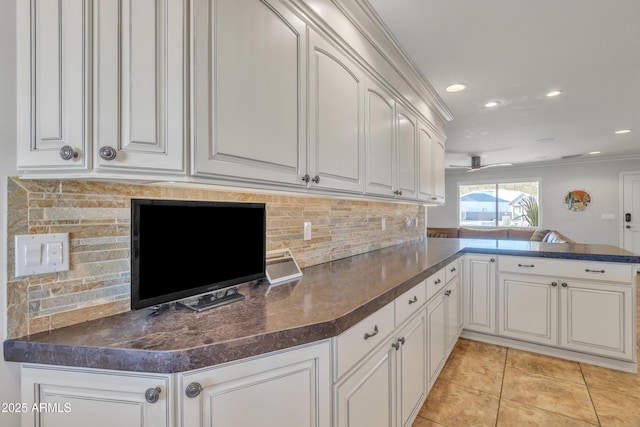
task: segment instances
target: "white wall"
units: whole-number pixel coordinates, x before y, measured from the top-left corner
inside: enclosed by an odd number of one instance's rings
[[[6,252],[6,177],[16,174],[15,166],[16,162],[15,142],[16,132],[16,95],[15,91],[16,81],[15,46],[15,1],[3,0],[0,4],[0,65],[0,196],[1,203],[0,216],[0,270],[0,323],[0,342],[4,341],[7,336],[6,308],[7,304],[6,289]],[[4,362],[4,356],[0,360],[0,404],[7,402],[20,402],[19,364]],[[20,419],[19,414],[0,413],[0,425],[4,427],[18,427]]]
[[[620,186],[620,172],[640,171],[640,158],[624,160],[586,160],[579,162],[542,166],[492,168],[471,173],[459,172],[446,174],[446,205],[442,207],[429,207],[427,218],[429,227],[458,227],[458,185],[479,182],[487,182],[536,179],[540,180],[540,228],[556,229],[579,243],[604,244],[622,246],[621,237],[622,220]],[[588,191],[592,197],[592,204],[585,212],[571,212],[564,207],[564,197],[569,190],[582,189]],[[615,214],[615,219],[602,219],[602,214]]]

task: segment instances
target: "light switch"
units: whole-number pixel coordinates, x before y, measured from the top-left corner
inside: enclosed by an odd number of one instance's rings
[[[63,259],[62,248],[62,242],[52,242],[46,244],[47,264],[51,265],[55,265],[62,264]]]
[[[41,265],[42,253],[42,245],[39,243],[29,243],[24,246],[25,253],[24,266],[27,267],[33,267]]]
[[[69,270],[69,233],[53,233],[51,234],[41,234],[15,235],[15,276],[18,277],[65,271]]]

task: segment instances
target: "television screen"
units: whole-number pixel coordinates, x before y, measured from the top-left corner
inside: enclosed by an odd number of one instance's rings
[[[139,309],[225,288],[265,277],[266,229],[266,209],[263,203],[248,203],[169,200],[131,199],[131,309]]]

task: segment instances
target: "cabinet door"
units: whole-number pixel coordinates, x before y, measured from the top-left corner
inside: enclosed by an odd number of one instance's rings
[[[428,360],[428,366],[429,388],[431,388],[444,364],[446,355],[446,307],[444,294],[438,294],[427,306],[427,326]]]
[[[334,405],[335,419],[334,423],[335,427],[387,427],[395,425],[395,374],[396,340],[394,336],[373,352],[363,364],[335,386],[335,401]],[[282,425],[297,425],[291,423]]]
[[[436,202],[440,203],[444,203],[445,199],[445,148],[443,143],[437,140],[434,140],[432,146],[432,162],[431,166],[433,171],[433,193],[432,197],[434,197]]]
[[[110,427],[114,426],[131,427],[155,427],[170,426],[173,401],[169,395],[171,389],[170,376],[106,371],[85,371],[59,367],[28,365],[22,368],[22,401],[28,404],[30,410],[23,415],[23,425],[36,425],[42,427]],[[47,410],[31,411],[34,404]],[[153,393],[157,393],[157,401],[152,403]]]
[[[558,313],[558,283],[556,279],[513,275],[501,275],[498,290],[498,334],[504,336],[547,345],[557,345]]]
[[[200,426],[223,427],[250,426],[272,427],[293,426],[329,426],[331,421],[330,412],[330,354],[328,342],[317,344],[273,355],[259,357],[254,359],[180,375],[181,402],[179,415],[182,425],[191,427]],[[202,389],[196,397],[185,396],[188,386],[198,384]]]
[[[492,334],[496,334],[495,311],[496,286],[495,265],[495,257],[482,255],[472,255],[466,257],[464,270],[465,274],[464,311],[464,327],[468,330]]]
[[[561,280],[560,290],[561,320],[560,346],[573,350],[626,360],[632,360],[634,343],[633,337],[635,313],[634,312],[632,287],[628,286]]]
[[[309,118],[310,134],[309,173],[312,180],[310,186],[352,192],[364,192],[364,186],[364,87],[364,73],[353,60],[315,32],[309,30],[309,83],[310,111]]]
[[[270,182],[298,186],[306,185],[302,178],[306,171],[306,24],[279,1],[261,0],[194,0],[192,4],[192,47],[191,56],[193,93],[192,108],[193,122],[193,170],[196,175],[219,177],[232,180]]]
[[[407,325],[397,332],[397,340],[399,344],[397,356],[397,386],[399,426],[409,426],[414,419],[420,407],[426,396],[427,388],[427,349],[426,340],[427,334],[426,311],[423,307],[418,316],[409,321]]]
[[[89,88],[89,60],[90,56],[88,31],[90,19],[90,3],[82,0],[48,1],[44,0],[16,1],[17,37],[17,168],[23,170],[53,169],[58,170],[86,170],[90,164],[90,153],[88,145],[89,125],[88,103],[90,99]],[[60,149],[65,146],[70,148],[68,160],[61,156]]]
[[[417,151],[416,147],[417,129],[417,122],[415,116],[410,111],[397,103],[396,108],[397,131],[396,150],[397,155],[396,164],[397,169],[396,178],[397,178],[396,187],[398,198],[415,200],[417,196]]]
[[[433,141],[430,129],[422,121],[418,120],[417,137],[418,179],[418,196],[419,200],[428,201],[435,201],[434,195],[433,168],[433,156],[432,149]]]
[[[94,4],[94,117],[95,163],[97,169],[178,172],[185,172],[184,149],[186,141],[186,48],[186,0],[100,0]]]
[[[458,339],[461,330],[462,320],[462,295],[460,291],[459,280],[457,276],[447,284],[445,292],[447,307],[447,354],[450,353]]]
[[[395,152],[394,148],[395,122],[395,101],[384,89],[369,78],[366,78],[365,103],[366,156],[367,161],[366,174],[366,193],[377,194],[390,197],[394,197],[393,177],[395,173]]]

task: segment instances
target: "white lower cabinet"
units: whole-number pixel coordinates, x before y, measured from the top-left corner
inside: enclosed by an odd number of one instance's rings
[[[291,426],[327,427],[331,425],[330,392],[330,343],[325,341],[317,344],[220,366],[179,374],[178,379],[179,400],[178,425],[185,427],[226,427],[249,426],[274,427]]]
[[[427,305],[428,328],[427,333],[428,361],[428,368],[429,388],[431,388],[444,364],[446,355],[446,311],[445,296],[442,293],[430,301]]]
[[[399,426],[410,426],[417,414],[423,401],[426,397],[427,385],[427,377],[426,373],[427,365],[426,330],[426,312],[423,308],[418,315],[410,321],[398,332],[397,337],[396,371]]]
[[[22,403],[22,426],[57,427],[160,427],[173,425],[172,418],[173,414],[172,379],[170,374],[152,374],[84,369],[37,365],[22,365]]]
[[[467,330],[492,334],[496,333],[495,311],[496,283],[496,260],[495,256],[487,255],[474,255],[467,255],[465,261],[465,269],[464,314],[464,328]]]
[[[500,274],[498,288],[498,335],[519,340],[600,356],[630,361],[634,361],[634,330],[635,308],[633,280],[633,269],[628,265],[526,258],[522,257],[499,257]],[[588,280],[580,277],[593,278]]]

